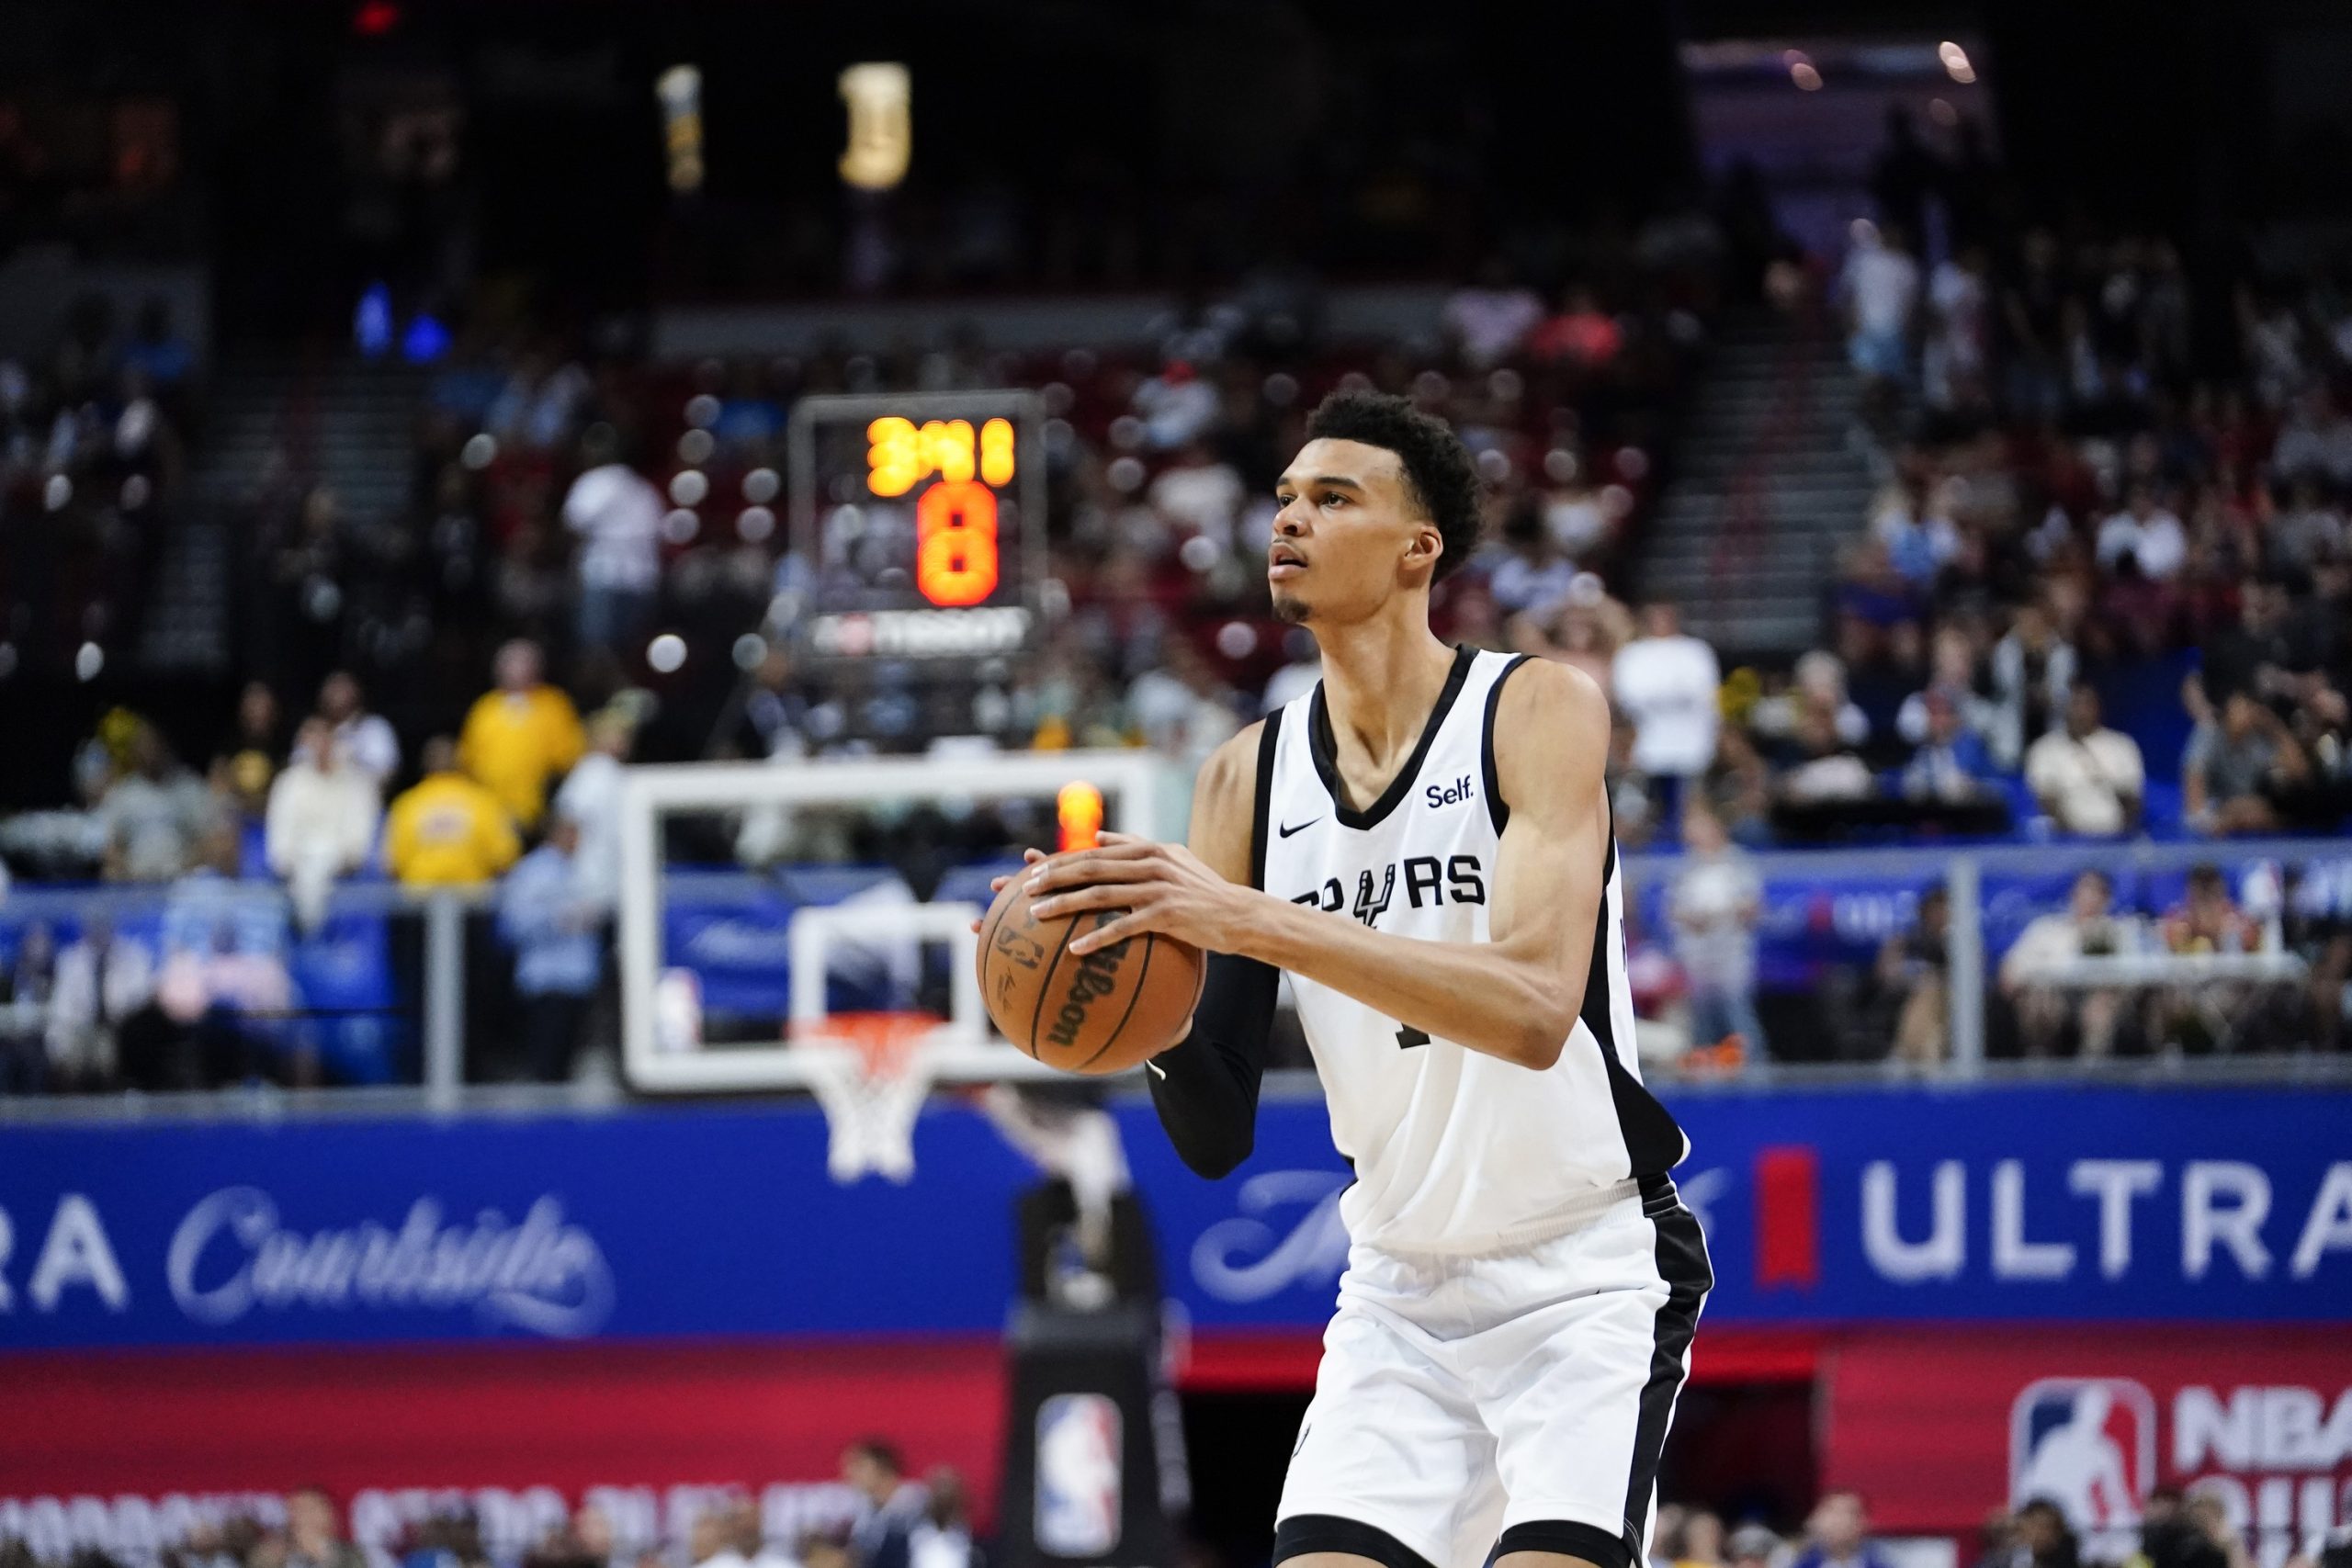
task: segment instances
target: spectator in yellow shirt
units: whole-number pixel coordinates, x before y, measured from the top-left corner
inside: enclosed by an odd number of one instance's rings
[[[585,745],[583,728],[572,703],[563,692],[543,682],[543,658],[537,643],[518,638],[501,646],[495,660],[496,689],[478,699],[465,722],[458,756],[464,770],[498,797],[518,827],[527,832],[537,825],[545,810],[549,784],[581,759]]]
[[[401,884],[413,888],[478,884],[496,877],[516,860],[521,847],[514,826],[497,795],[457,769],[457,744],[445,735],[427,740],[422,754],[424,774],[418,784],[396,798],[390,811],[386,854],[388,867]]]

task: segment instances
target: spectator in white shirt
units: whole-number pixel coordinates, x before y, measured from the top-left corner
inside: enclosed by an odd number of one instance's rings
[[[379,793],[400,768],[401,749],[397,735],[387,719],[366,709],[364,694],[356,678],[345,671],[331,672],[321,688],[317,712],[332,728],[333,736],[346,761],[373,780]]]
[[[1611,671],[1614,701],[1634,727],[1633,766],[1653,779],[1686,780],[1703,773],[1714,758],[1719,720],[1720,668],[1713,649],[1702,639],[1680,633],[1676,607],[1661,601],[1644,607],[1643,634],[1617,651]]]
[[[312,717],[300,730],[292,761],[272,784],[266,811],[266,851],[270,869],[287,881],[298,919],[306,930],[315,930],[323,920],[334,880],[363,867],[373,846],[381,807],[375,780],[343,758],[327,721]]]
[[[1997,983],[2015,1009],[2029,1057],[2052,1055],[2069,1021],[2078,1024],[2082,1056],[2108,1056],[2121,1012],[2121,992],[2104,988],[2079,989],[2047,984],[2044,978],[2052,969],[2084,957],[2128,953],[2139,946],[2135,931],[2110,914],[2111,886],[2105,873],[2087,868],[2075,878],[2066,911],[2042,914],[2030,922],[2001,962]]]
[[[2046,812],[2067,832],[2111,837],[2124,832],[2138,821],[2144,792],[2143,761],[2138,744],[2127,734],[2102,726],[2099,695],[2089,684],[2077,684],[2069,693],[2065,724],[2037,739],[2026,752],[2025,778]]]
[[[621,780],[633,743],[634,727],[628,714],[610,707],[594,715],[588,723],[588,750],[566,777],[555,798],[556,810],[579,825],[579,843],[574,861],[576,886],[582,900],[606,910],[616,905],[620,876],[619,800]]]
[[[580,592],[575,630],[582,646],[623,652],[639,642],[652,614],[660,580],[659,538],[666,507],[661,491],[620,458],[618,437],[607,424],[592,427],[582,442],[582,471],[574,481],[562,506],[566,525],[582,538],[576,561]]]
[[[2157,504],[2153,489],[2144,485],[2134,485],[2126,509],[2109,517],[2099,527],[2096,553],[2100,566],[2113,572],[2127,557],[2133,561],[2141,576],[2160,582],[2177,577],[2186,561],[2188,538],[2178,516]]]
[[[1223,405],[1216,386],[1199,375],[1190,363],[1178,357],[1170,360],[1161,373],[1139,385],[1131,400],[1134,412],[1144,421],[1147,442],[1152,449],[1164,452],[1177,450],[1206,435],[1215,425]]]
[[[1233,467],[1218,460],[1204,442],[1188,444],[1176,460],[1152,481],[1148,496],[1152,503],[1165,517],[1214,542],[1221,552],[1233,547],[1236,520],[1246,500],[1245,486]]]
[[[1909,333],[1921,287],[1919,267],[1905,247],[1900,231],[1891,225],[1884,232],[1865,220],[1852,225],[1853,243],[1838,287],[1850,314],[1849,358],[1857,370],[1879,382],[1899,382],[1907,377],[1909,366]]]

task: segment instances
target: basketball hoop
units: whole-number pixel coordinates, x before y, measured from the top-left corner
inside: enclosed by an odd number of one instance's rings
[[[933,1079],[926,1046],[945,1021],[927,1012],[834,1013],[794,1030],[793,1051],[808,1063],[809,1084],[830,1124],[828,1169],[834,1181],[848,1185],[870,1171],[903,1185],[913,1174],[912,1128]]]

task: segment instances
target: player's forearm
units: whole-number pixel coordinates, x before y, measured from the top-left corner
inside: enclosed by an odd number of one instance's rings
[[[1555,965],[1501,943],[1434,942],[1378,932],[1355,921],[1261,894],[1251,899],[1248,918],[1238,923],[1232,950],[1341,992],[1406,1026],[1532,1069],[1547,1068],[1556,1060],[1582,1005],[1582,987],[1565,979]]]

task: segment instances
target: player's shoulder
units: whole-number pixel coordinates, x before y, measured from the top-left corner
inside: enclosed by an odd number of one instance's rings
[[[1596,725],[1605,738],[1610,721],[1610,700],[1597,682],[1583,671],[1566,663],[1537,656],[1517,660],[1503,675],[1496,713],[1497,745],[1499,750],[1509,739],[1548,739],[1564,728],[1571,735],[1588,734]]]
[[[1216,795],[1238,790],[1246,802],[1254,787],[1266,722],[1262,719],[1250,723],[1222,743],[1204,761],[1197,776],[1196,789],[1199,793]]]

